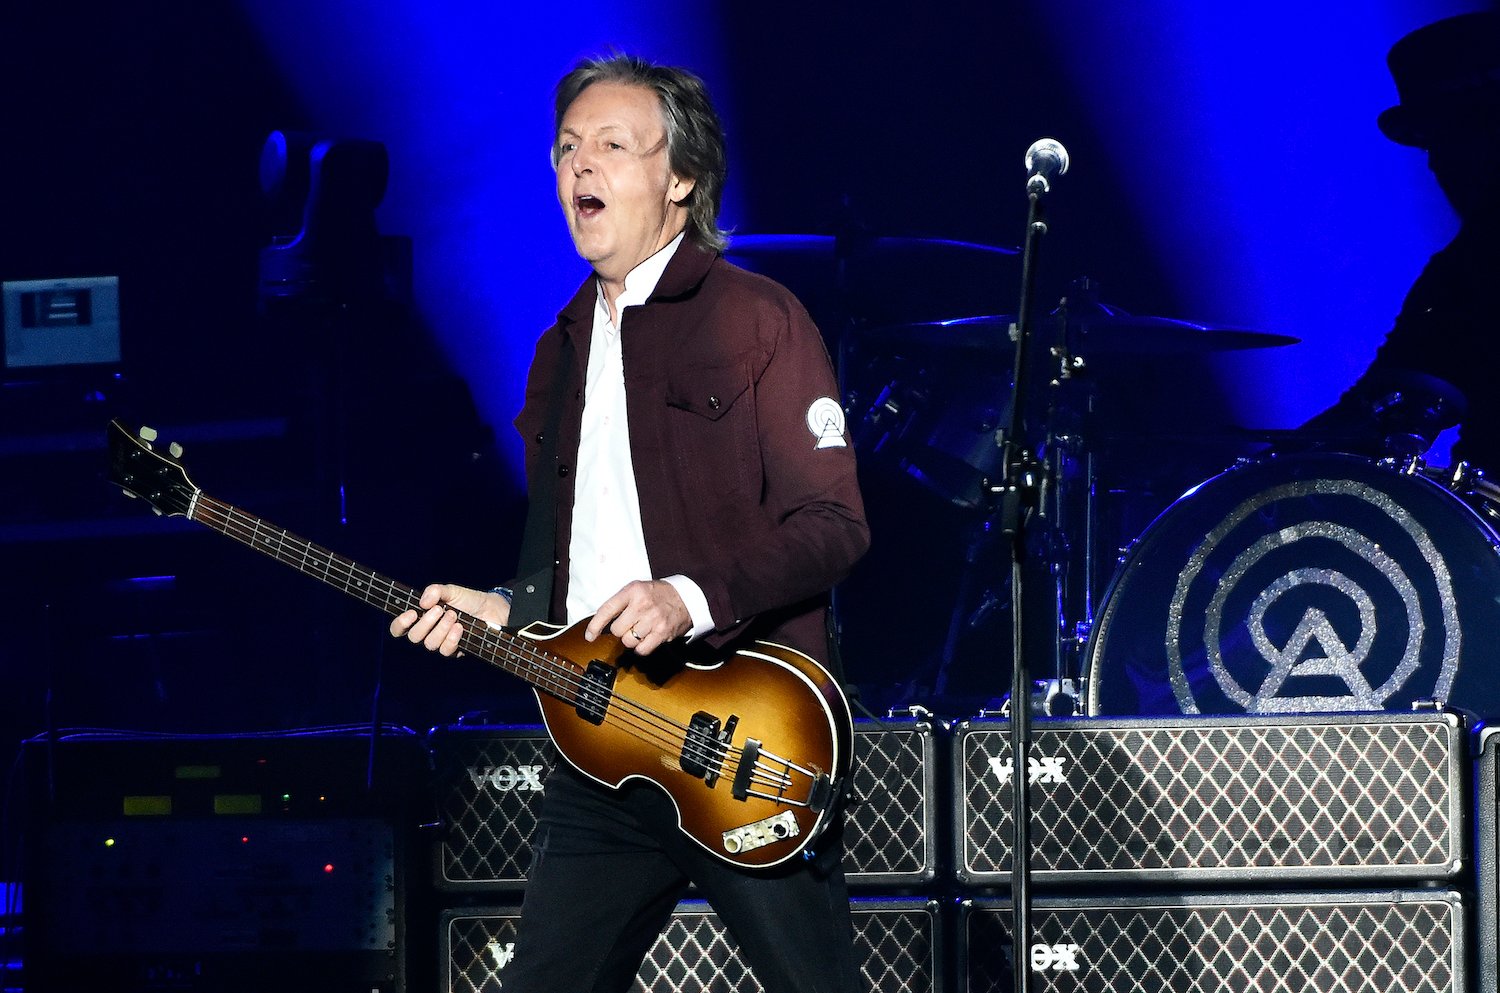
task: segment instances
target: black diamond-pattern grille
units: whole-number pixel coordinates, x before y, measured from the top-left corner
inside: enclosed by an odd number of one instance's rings
[[[763,989],[741,957],[737,944],[710,911],[677,912],[645,958],[637,978],[637,988],[652,991],[674,991],[678,993],[760,993]]]
[[[644,960],[635,985],[637,993],[763,993],[763,988],[750,972],[734,941],[714,914],[701,901],[682,903]],[[937,988],[937,905],[910,899],[906,901],[856,901],[852,907],[855,936],[855,951],[867,988],[888,993],[928,993]],[[444,935],[448,977],[447,993],[501,993],[504,968],[513,952],[518,911],[511,909],[478,909],[470,911],[451,911],[444,915]]]
[[[1061,993],[1223,993],[1307,993],[1457,993],[1464,989],[1459,905],[1440,896],[1383,893],[1323,902],[1287,894],[1216,904],[1205,900],[1194,906],[1033,907],[1034,953],[1029,953],[1034,988]],[[963,971],[968,993],[1009,993],[1013,988],[1010,960],[1011,911],[1008,905],[973,909],[965,918],[966,965]]]
[[[905,908],[861,909],[856,903],[852,913],[855,935],[855,954],[867,989],[891,993],[931,993],[939,988],[940,953],[936,904],[912,904]]]
[[[1446,878],[1458,871],[1460,838],[1454,806],[1458,793],[1456,723],[1448,719],[1394,720],[1372,716],[1364,721],[1209,724],[1196,720],[1112,726],[1036,726],[1032,741],[1031,830],[1033,872],[1066,875],[1104,870],[1145,878],[1224,879],[1339,876],[1346,878]],[[1011,804],[1008,727],[1000,723],[961,728],[957,750],[962,804],[959,846],[963,876],[973,882],[1007,879],[1010,870]]]
[[[434,738],[441,815],[447,826],[438,845],[438,881],[443,888],[505,890],[522,888],[532,855],[531,842],[543,794],[534,789],[536,769],[542,779],[558,760],[556,749],[540,727],[447,731]],[[896,720],[883,725],[861,721],[855,730],[852,787],[856,800],[845,819],[846,871],[850,885],[865,886],[925,883],[935,877],[934,742],[931,724]]]
[[[487,887],[495,890],[522,887],[532,856],[531,839],[539,817],[542,792],[536,788],[558,760],[555,747],[540,727],[496,732],[449,732],[434,740],[440,813],[447,826],[440,839],[438,855],[439,885],[455,888]]]
[[[882,726],[873,722],[859,722],[855,732],[852,789],[855,800],[844,823],[845,865],[850,885],[887,885],[903,882],[924,883],[935,876],[933,770],[934,740],[930,724],[893,721]]]
[[[446,959],[449,978],[446,993],[500,993],[503,970],[513,952],[519,914],[515,911],[476,912],[476,916],[454,916],[444,924],[447,954]]]
[[[1477,993],[1500,993],[1500,788],[1500,727],[1490,726],[1479,734],[1480,754],[1474,785],[1476,797],[1475,914]]]

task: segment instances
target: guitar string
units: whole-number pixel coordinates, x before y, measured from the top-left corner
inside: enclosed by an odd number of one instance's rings
[[[455,611],[465,623],[462,645],[472,638],[492,653],[502,650],[531,657],[534,665],[537,660],[557,665],[561,660],[538,643],[533,644],[523,637],[497,631],[477,618]],[[814,781],[817,774],[767,750],[759,750],[749,780],[753,783],[784,792],[792,786],[791,772],[797,772]],[[699,736],[696,754],[688,754],[689,758],[706,763],[714,758],[725,764],[730,757],[743,757],[743,749]],[[681,724],[652,709],[619,694],[611,689],[608,694],[610,699],[645,713],[661,722],[683,731],[683,751],[687,755],[688,731]],[[583,687],[594,690],[598,685],[584,679]],[[677,739],[670,739],[669,744],[676,747]],[[784,796],[765,798],[786,800]],[[484,655],[476,649],[475,654]]]
[[[264,527],[258,519],[227,505],[220,505],[225,522],[224,532],[253,547],[257,547],[283,562],[310,573],[309,563],[316,559],[325,580],[394,615],[405,609],[419,610],[417,591],[363,569],[354,563],[279,528]],[[532,678],[527,681],[566,702],[583,699],[587,690],[599,686],[584,679],[576,671],[568,671],[565,661],[556,656],[499,642],[499,648],[517,648],[511,654],[524,657]],[[665,750],[675,743],[672,739],[659,736],[652,743]],[[476,618],[472,618],[464,633],[489,627]],[[675,723],[660,715],[654,715],[670,727]],[[701,753],[690,758],[708,760],[711,756]],[[684,732],[684,751],[690,738]]]
[[[353,562],[279,528],[262,528],[264,522],[231,506],[200,494],[199,505],[219,512],[223,522],[218,530],[254,548],[257,536],[275,537],[274,550],[270,540],[262,540],[262,550],[310,575],[309,559],[316,552],[326,581],[333,582],[332,566],[337,566],[344,575],[346,592],[360,594],[366,601],[394,613],[417,606],[416,591],[357,566]],[[682,747],[676,749],[676,741],[659,735],[657,728],[627,709],[644,709],[634,702],[611,691],[611,697],[621,705],[606,710],[606,719],[668,755],[674,748],[688,761],[696,761],[706,766],[718,759],[721,770],[731,754],[741,753],[719,742],[705,743],[684,733]],[[797,771],[814,780],[816,775],[781,759],[781,772],[768,766],[761,758],[778,758],[770,753],[762,753],[754,764],[746,783],[776,790],[774,796],[751,791],[751,795],[796,806],[809,807],[809,803],[785,797],[793,783],[789,771]],[[539,687],[567,701],[563,691],[597,687],[574,677],[572,684],[554,674],[562,660],[527,645],[526,651],[512,653],[530,656],[532,671],[538,670],[537,662],[549,662],[554,673],[548,686]],[[389,587],[379,603],[371,597],[380,584],[347,582],[361,572]],[[300,545],[301,563],[286,553],[289,541]],[[488,627],[475,618],[465,631],[488,631]],[[253,525],[249,531],[235,525],[236,515]],[[497,642],[500,647],[508,647],[503,640],[480,636],[482,641]],[[661,724],[677,724],[659,714],[653,714]],[[399,591],[403,599],[394,602],[391,595]]]
[[[417,591],[389,580],[288,531],[210,496],[194,487],[182,513],[311,576],[309,557],[314,552],[323,566],[323,580],[335,584],[330,566],[337,566],[344,575],[343,590],[393,614],[403,609],[419,609]],[[718,741],[707,741],[700,735],[692,735],[689,728],[610,689],[609,698],[615,703],[605,711],[605,718],[643,742],[657,747],[665,754],[680,753],[684,760],[698,762],[706,766],[717,759],[721,773],[731,756],[743,758],[742,750]],[[583,689],[597,689],[599,684],[580,679],[575,671],[559,679],[562,658],[539,650],[519,636],[508,639],[488,636],[488,626],[476,618],[467,618],[474,623],[465,625],[465,634],[476,632],[483,647],[509,649],[511,654],[526,657],[538,688],[568,703],[570,690],[575,700],[583,699]],[[792,770],[815,780],[816,774],[767,751],[760,751],[747,779],[747,785],[763,785],[778,792],[772,797],[750,790],[751,794],[805,808],[809,803],[786,798],[785,794],[792,784]],[[382,601],[372,598],[377,584],[348,582],[362,573],[388,587]],[[660,733],[662,724],[682,732],[682,745]],[[301,563],[286,554],[288,541],[300,545]],[[539,663],[545,663],[554,671],[550,677],[541,676]],[[257,547],[256,537],[275,537],[275,547],[266,539]],[[780,762],[781,772],[765,764],[767,759]],[[393,601],[391,593],[402,592],[402,600]],[[209,511],[218,512],[219,521],[211,520]]]
[[[377,586],[367,581],[344,583],[343,589],[395,614],[404,609],[418,609],[419,594],[411,588],[359,567],[356,563],[278,527],[268,526],[257,517],[199,492],[197,504],[206,517],[210,510],[219,512],[222,524],[202,518],[202,522],[251,547],[255,547],[310,575],[309,558],[316,557],[326,580],[333,583],[332,565],[348,580],[363,575],[390,587],[379,602],[371,598]],[[609,697],[624,708],[643,713],[619,713],[615,706],[606,711],[607,718],[630,717],[628,722],[617,719],[612,722],[643,742],[654,745],[666,753],[679,752],[686,758],[706,765],[716,760],[726,765],[731,757],[742,757],[742,749],[717,742],[707,744],[682,724],[611,690]],[[540,689],[569,702],[567,691],[575,691],[577,697],[599,686],[565,667],[561,658],[538,648],[523,638],[495,631],[482,621],[457,612],[473,622],[465,626],[465,635],[477,638],[482,647],[508,649],[510,654],[525,657]],[[775,797],[764,797],[804,807],[808,804],[783,796],[792,784],[790,772],[796,772],[815,780],[816,774],[770,752],[760,752],[748,781],[779,791]],[[647,716],[683,733],[683,746],[676,749],[676,740],[654,733],[659,729],[647,722]],[[302,562],[286,554],[288,542],[296,544]],[[553,670],[549,677],[538,672],[541,665]],[[766,764],[766,759],[778,763],[780,770]],[[401,600],[391,599],[399,591]]]
[[[606,697],[613,703],[603,712],[603,719],[618,727],[628,722],[636,738],[658,746],[665,753],[680,752],[685,760],[698,762],[708,770],[716,760],[719,764],[720,774],[731,756],[742,756],[743,750],[700,735],[693,735],[679,723],[609,688]],[[491,650],[506,649],[515,654],[526,654],[556,664],[557,657],[531,645],[524,648],[494,632],[479,619],[456,611],[465,625],[460,645],[483,657],[479,647]],[[785,793],[794,783],[786,771],[778,772],[758,756],[752,767],[749,782]],[[603,685],[581,677],[578,681],[579,698],[588,695],[604,698]],[[664,737],[655,733],[661,723],[683,731],[680,749],[678,739]],[[765,797],[800,806],[808,804],[779,795]],[[641,712],[658,720],[655,725],[636,712]],[[792,768],[791,763],[782,763],[785,771]],[[816,775],[803,771],[810,781]]]
[[[249,532],[230,535],[254,547],[257,535],[275,539],[275,550],[269,540],[262,541],[263,549],[283,562],[310,574],[308,561],[315,553],[327,581],[334,580],[328,565],[336,565],[344,575],[346,592],[358,592],[365,600],[394,614],[404,609],[417,609],[417,591],[357,566],[353,562],[279,528],[262,528],[260,519],[223,504],[226,522],[234,520],[235,512],[254,525]],[[717,759],[721,770],[731,756],[741,756],[742,750],[689,735],[681,724],[612,691],[609,696],[619,705],[606,710],[605,720],[669,755],[675,750],[687,760],[699,762],[706,767]],[[570,703],[566,691],[575,691],[576,698],[582,698],[587,690],[597,689],[598,685],[566,670],[561,659],[515,637],[491,636],[489,627],[479,619],[459,613],[473,623],[466,624],[465,635],[474,634],[486,648],[509,649],[511,654],[527,657],[534,675],[533,684],[545,682],[540,688]],[[793,784],[789,772],[796,771],[813,780],[817,775],[769,752],[760,753],[746,782],[777,791],[775,795],[751,794],[802,807],[810,804],[784,796]],[[658,733],[662,724],[683,731],[682,744]],[[382,583],[358,582],[358,590],[346,579],[363,574]],[[302,560],[299,565],[287,552],[287,543],[295,543]],[[371,598],[381,584],[389,587],[379,602]],[[546,663],[552,672],[549,678],[538,674],[539,663]],[[633,711],[643,711],[658,722],[655,726]],[[767,764],[767,760],[780,764],[780,771]],[[391,595],[400,592],[402,598],[394,601]]]
[[[634,711],[641,712],[668,726],[683,731],[681,751],[685,758],[707,765],[716,758],[723,766],[731,756],[742,756],[742,749],[690,733],[690,729],[660,713],[616,692],[612,688],[608,690],[608,699]],[[480,647],[490,651],[509,650],[512,654],[529,656],[536,660],[558,664],[558,657],[537,646],[524,645],[517,636],[509,636],[496,632],[478,618],[455,611],[465,625],[460,644],[483,657]],[[645,732],[653,732],[657,728],[638,715],[627,712],[618,713],[612,705],[605,713],[607,719],[629,716],[635,718],[636,737],[658,744],[664,752],[677,746],[677,739],[656,737],[653,741]],[[792,786],[790,775],[780,774],[757,758],[751,778],[753,782],[784,791]],[[603,689],[603,685],[581,677],[578,681],[579,697]],[[816,777],[810,773],[805,773],[811,779]],[[789,768],[791,763],[782,763]],[[592,693],[597,697],[604,694]]]

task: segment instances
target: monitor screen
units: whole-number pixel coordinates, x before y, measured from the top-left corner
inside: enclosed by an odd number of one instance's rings
[[[0,284],[0,308],[3,312],[5,370],[10,371],[39,371],[56,367],[113,365],[121,361],[118,276],[98,276],[42,280],[6,281]]]

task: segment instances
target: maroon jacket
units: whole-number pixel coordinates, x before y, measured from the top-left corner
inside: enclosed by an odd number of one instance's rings
[[[809,426],[809,411],[821,397],[825,414],[840,396],[820,333],[791,292],[766,278],[738,269],[688,237],[678,249],[647,303],[622,313],[621,336],[630,438],[651,579],[682,573],[703,588],[716,628],[708,640],[718,647],[743,634],[778,641],[827,662],[825,622],[828,592],[866,550],[869,538],[848,432],[821,437]],[[573,462],[577,451],[597,283],[591,276],[538,342],[517,427],[526,445],[528,479],[535,496],[539,472],[555,472],[557,502],[552,617],[564,615],[573,500]],[[555,445],[543,435],[559,382],[563,397]]]

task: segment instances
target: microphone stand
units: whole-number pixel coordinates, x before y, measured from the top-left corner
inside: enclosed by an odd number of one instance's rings
[[[1008,426],[1003,443],[1002,478],[991,490],[998,499],[1001,532],[1009,544],[1011,565],[1013,676],[1010,697],[1010,743],[1012,755],[1013,829],[1011,887],[1013,904],[1013,988],[1016,993],[1027,993],[1030,984],[1031,896],[1030,892],[1029,761],[1031,682],[1026,650],[1023,578],[1027,561],[1025,531],[1027,514],[1038,507],[1042,468],[1034,453],[1022,444],[1030,380],[1029,346],[1032,338],[1031,315],[1040,242],[1047,230],[1042,199],[1050,188],[1046,175],[1034,170],[1027,183],[1029,206],[1022,260],[1022,283],[1015,327],[1010,330],[1014,345],[1013,390]],[[1027,167],[1032,170],[1032,154],[1050,139],[1044,139],[1027,152]],[[1057,171],[1066,170],[1066,155],[1064,151]]]

